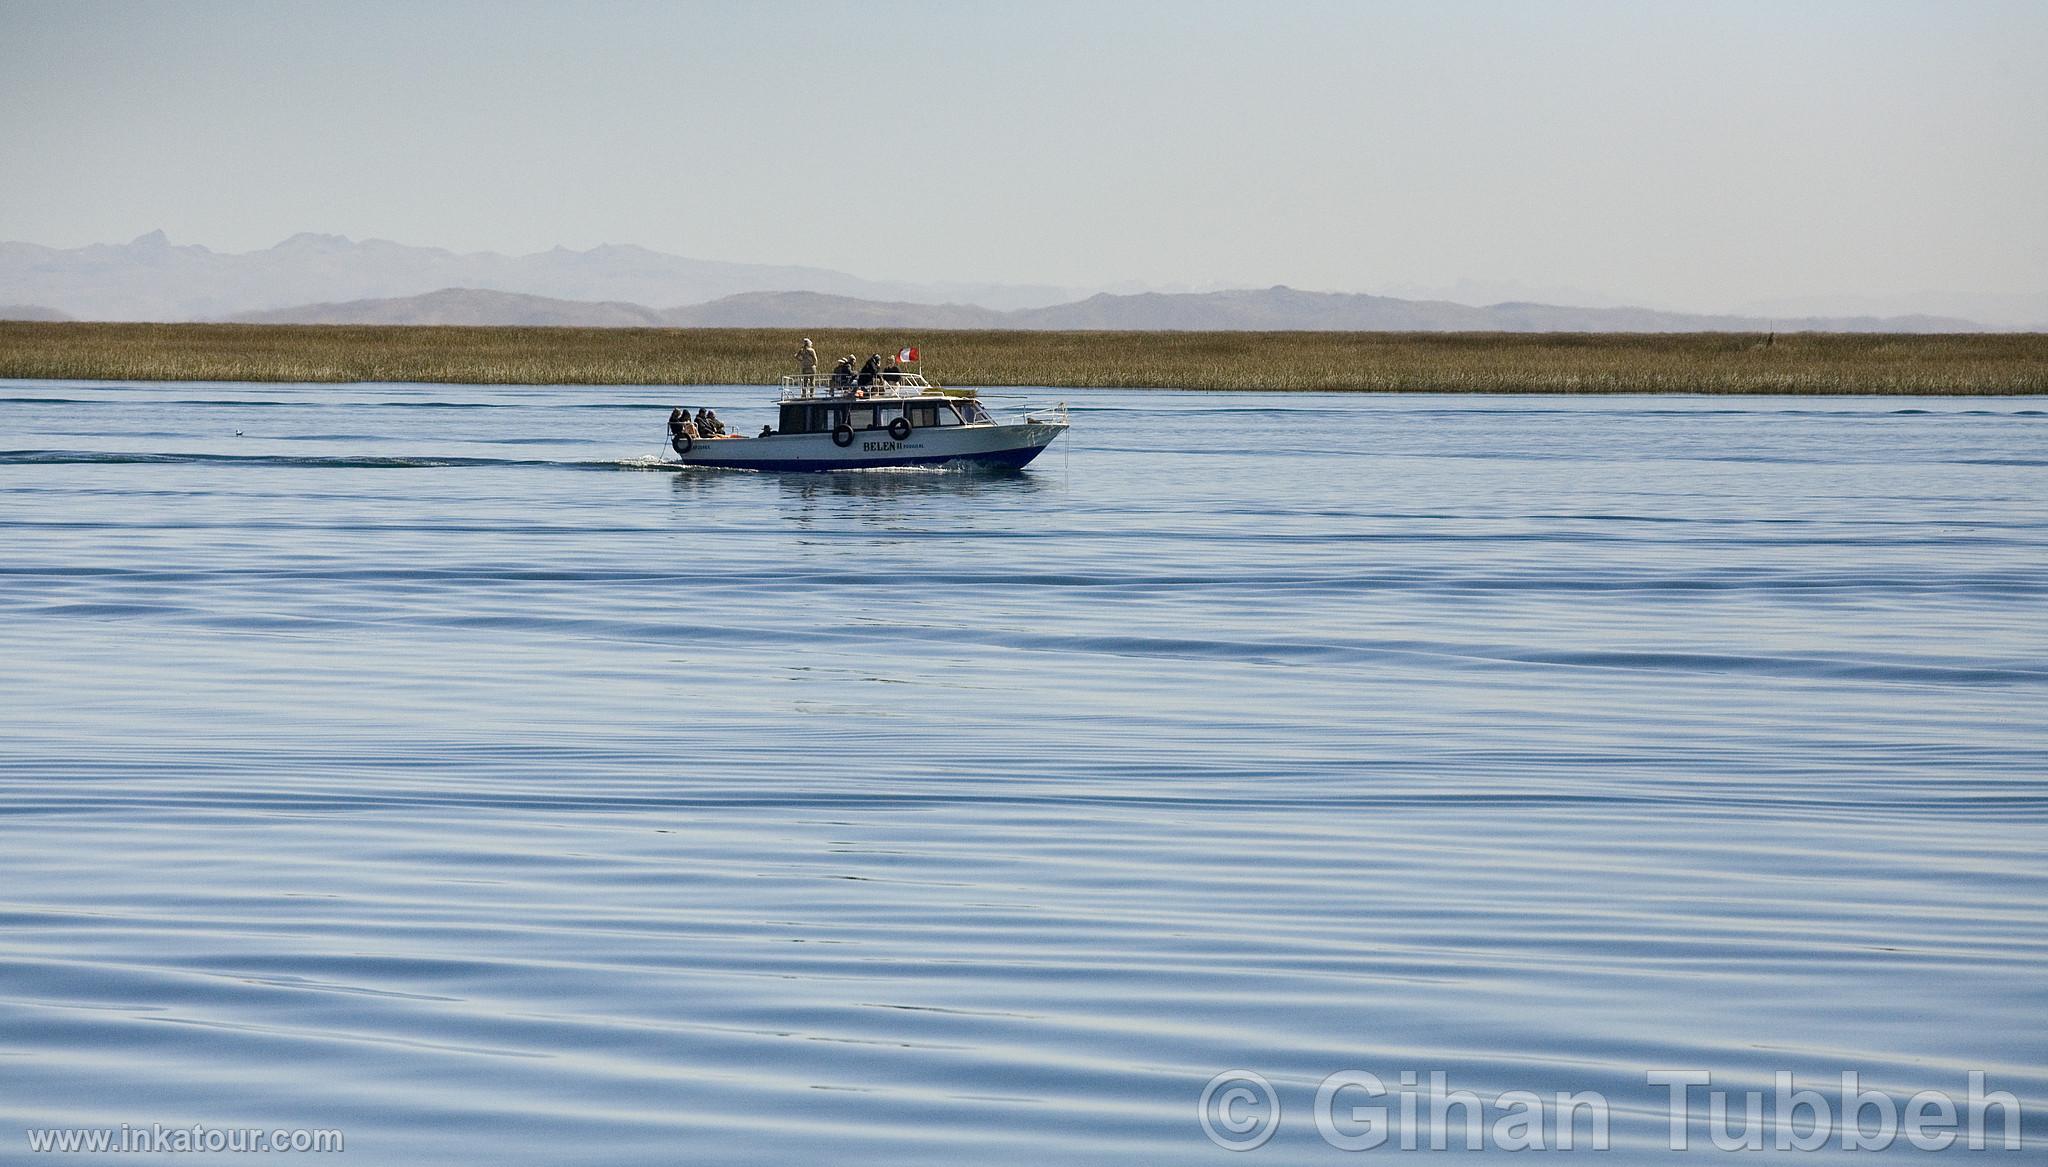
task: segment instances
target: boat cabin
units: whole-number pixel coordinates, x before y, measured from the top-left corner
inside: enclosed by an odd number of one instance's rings
[[[939,392],[915,374],[901,374],[897,379],[870,386],[836,385],[825,376],[784,378],[778,435],[829,433],[844,427],[854,431],[887,430],[898,419],[904,419],[914,429],[993,423],[993,417],[974,397]]]

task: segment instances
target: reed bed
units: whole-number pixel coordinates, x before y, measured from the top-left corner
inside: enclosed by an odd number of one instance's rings
[[[838,354],[884,352],[915,343],[927,358],[918,368],[934,381],[950,385],[1495,393],[2048,394],[2048,334],[1566,334],[1552,333],[859,331],[816,329],[809,333],[827,366]],[[798,331],[783,329],[635,329],[0,322],[0,377],[79,380],[360,381],[516,384],[756,384],[793,372]]]

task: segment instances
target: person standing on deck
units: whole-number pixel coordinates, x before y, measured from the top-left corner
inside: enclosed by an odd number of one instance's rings
[[[815,375],[817,368],[817,354],[809,338],[804,338],[795,355],[800,367],[801,374],[807,378]]]

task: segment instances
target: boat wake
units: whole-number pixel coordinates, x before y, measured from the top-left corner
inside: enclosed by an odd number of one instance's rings
[[[422,456],[235,454],[199,452],[96,451],[53,449],[0,450],[0,466],[15,465],[79,466],[106,465],[220,466],[271,469],[347,470],[360,469],[418,470],[433,469],[501,469],[520,468],[577,471],[638,471],[761,474],[753,469],[690,465],[660,453],[621,458],[569,460],[459,456]],[[963,461],[934,465],[840,468],[826,473],[919,478],[939,476],[1014,477],[1018,468]]]
[[[607,470],[683,469],[682,464],[653,455],[607,460],[564,460],[447,456],[231,454],[188,452],[33,450],[0,450],[0,465],[181,465],[236,466],[299,469],[422,469],[527,467],[572,470]]]

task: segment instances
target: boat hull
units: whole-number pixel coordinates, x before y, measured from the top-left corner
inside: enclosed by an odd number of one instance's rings
[[[934,427],[916,430],[899,442],[882,430],[856,432],[850,445],[839,447],[828,433],[696,440],[687,444],[681,439],[672,444],[683,465],[751,470],[809,472],[900,467],[937,467],[955,463],[1017,469],[1029,463],[1067,428],[1056,422],[1032,422],[1019,424]]]

